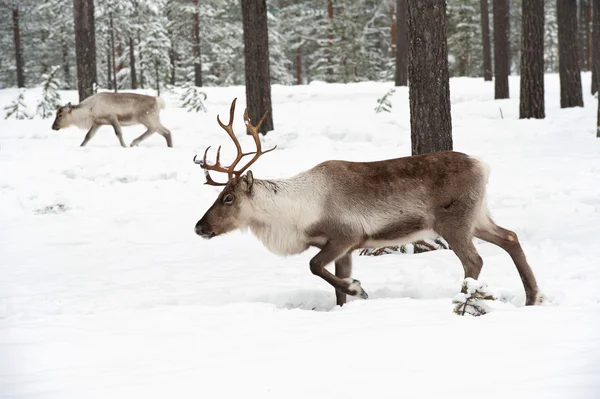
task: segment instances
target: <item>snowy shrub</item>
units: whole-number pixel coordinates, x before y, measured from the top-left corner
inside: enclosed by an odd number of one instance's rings
[[[60,66],[53,66],[49,73],[42,75],[43,82],[42,83],[42,98],[38,104],[36,113],[44,119],[52,117],[56,109],[60,104],[60,96],[58,93],[58,89],[62,84],[57,75],[60,68]]]
[[[384,96],[378,99],[377,100],[377,105],[375,109],[376,114],[377,113],[384,112],[391,112],[392,106],[392,104],[390,98],[395,92],[395,88],[393,86]]]
[[[25,90],[20,90],[18,98],[8,105],[3,108],[6,112],[5,119],[8,119],[12,117],[19,120],[27,119],[31,119],[31,117],[28,113],[27,107],[24,102]]]
[[[193,85],[188,83],[183,86],[184,92],[180,98],[181,101],[183,101],[182,107],[186,109],[189,112],[193,111],[198,112],[207,112],[204,102],[207,98],[206,93],[202,92],[199,88]]]
[[[454,307],[453,311],[458,315],[462,315],[469,314],[473,316],[480,316],[490,312],[492,310],[485,301],[492,301],[497,299],[495,295],[489,291],[487,284],[483,282],[475,280],[471,278],[466,278],[462,284],[461,293],[458,294],[453,298],[452,303]]]

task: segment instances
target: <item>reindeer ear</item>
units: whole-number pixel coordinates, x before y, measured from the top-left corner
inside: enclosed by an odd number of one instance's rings
[[[253,185],[254,181],[253,174],[251,171],[248,171],[244,177],[247,184],[247,191],[251,192]]]

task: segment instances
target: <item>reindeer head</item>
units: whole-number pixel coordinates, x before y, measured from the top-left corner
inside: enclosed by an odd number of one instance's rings
[[[221,146],[219,146],[216,157],[216,163],[211,165],[206,162],[207,153],[210,147],[206,149],[202,160],[197,160],[194,156],[194,162],[200,165],[205,172],[206,184],[214,186],[225,186],[217,199],[205,214],[197,223],[195,227],[196,234],[208,239],[237,229],[247,227],[251,210],[248,199],[252,197],[252,191],[254,180],[251,171],[244,173],[260,156],[274,150],[276,146],[263,152],[258,131],[266,116],[266,112],[256,126],[251,125],[246,109],[244,113],[244,121],[256,144],[256,151],[244,153],[232,127],[235,109],[236,99],[233,99],[230,110],[230,119],[227,125],[223,124],[217,115],[217,122],[225,130],[236,146],[237,156],[231,165],[227,166],[220,165],[220,154]],[[228,182],[222,183],[214,181],[210,175],[210,170],[228,174]],[[253,155],[252,159],[239,170],[234,170],[242,158],[249,155]]]
[[[52,125],[52,130],[57,130],[68,127],[70,125],[69,121],[71,112],[73,108],[70,102],[67,105],[58,107],[57,110],[56,117]]]

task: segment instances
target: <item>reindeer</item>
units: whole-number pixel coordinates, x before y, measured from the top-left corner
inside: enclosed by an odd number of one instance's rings
[[[172,141],[171,132],[161,124],[159,117],[159,111],[165,107],[164,101],[159,97],[130,93],[118,93],[102,92],[89,97],[79,104],[74,106],[70,103],[57,109],[57,114],[51,129],[56,130],[74,125],[80,128],[89,130],[80,146],[84,146],[92,139],[101,125],[112,125],[122,147],[127,147],[123,138],[121,127],[140,124],[147,128],[146,132],[131,142],[131,147],[136,146],[156,131],[165,138],[168,147],[172,147]]]
[[[526,305],[540,304],[543,298],[516,234],[495,224],[489,214],[486,204],[486,188],[489,172],[483,161],[459,152],[446,151],[373,162],[351,162],[339,160],[329,160],[287,179],[273,180],[257,180],[248,168],[261,156],[275,149],[262,150],[258,130],[266,115],[253,127],[245,111],[244,122],[256,145],[256,151],[244,153],[232,129],[236,99],[231,103],[229,124],[224,125],[217,115],[217,121],[233,141],[237,149],[237,156],[230,166],[220,164],[220,146],[217,152],[215,164],[207,164],[208,146],[202,160],[193,159],[204,171],[207,185],[225,186],[217,199],[195,226],[195,233],[204,238],[210,239],[238,229],[248,229],[272,252],[282,256],[302,253],[311,246],[321,249],[310,261],[310,271],[336,288],[336,304],[342,306],[349,295],[366,299],[368,296],[358,280],[352,278],[352,252],[357,249],[406,244],[422,238],[439,235],[447,241],[463,265],[465,278],[478,279],[483,263],[473,243],[474,237],[493,243],[506,251],[515,263],[526,293]],[[224,183],[213,180],[209,171],[227,173],[228,181]],[[236,169],[242,158],[254,155],[243,167]],[[335,275],[324,268],[334,262]]]

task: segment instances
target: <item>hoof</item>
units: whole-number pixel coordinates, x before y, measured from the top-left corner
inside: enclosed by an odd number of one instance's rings
[[[368,295],[364,290],[361,285],[360,281],[355,279],[347,279],[350,283],[347,289],[348,290],[347,294],[354,296],[359,297],[363,299],[367,299]]]
[[[135,139],[132,143],[131,141],[130,147],[134,147],[138,146],[139,142],[136,142]]]

